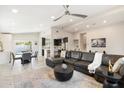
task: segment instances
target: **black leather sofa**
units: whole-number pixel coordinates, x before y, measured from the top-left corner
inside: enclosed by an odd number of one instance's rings
[[[82,52],[82,54],[80,60],[78,60],[78,61],[74,63],[75,70],[82,72],[86,74],[93,75],[91,74],[90,74],[87,68],[88,68],[88,65],[92,63],[94,58],[94,53],[92,53]]]
[[[120,57],[123,57],[119,55],[113,55],[103,54],[102,59],[102,65],[96,69],[96,71],[94,75],[89,73],[88,68],[87,70],[89,63],[90,65],[93,61],[95,53],[84,52],[76,51],[67,51],[66,54],[65,58],[52,58],[52,60],[48,58],[46,60],[46,64],[50,67],[54,68],[55,66],[55,65],[63,63],[69,64],[73,65],[75,70],[89,75],[92,76],[94,76],[95,79],[100,82],[103,83],[104,79],[103,71],[106,70],[108,70],[108,65],[110,59],[112,62],[113,65]],[[119,81],[120,87],[124,87],[124,64],[119,71],[118,74],[122,76],[122,79]]]
[[[103,55],[103,59],[104,61],[103,61],[101,66],[96,69],[95,74],[94,76],[96,80],[102,83],[103,83],[105,78],[104,77],[103,73],[105,70],[108,71],[108,67],[109,65],[108,60],[111,60],[113,66],[114,64],[119,58],[124,57],[121,55]],[[118,74],[122,77],[120,81],[119,80],[119,85],[120,87],[124,87],[124,66],[123,64],[117,73]],[[105,60],[106,60],[107,61],[105,61]]]
[[[63,62],[64,58],[47,58],[46,60],[46,64],[50,67],[54,68],[56,65],[64,63]]]
[[[61,64],[63,63],[65,59],[70,59],[70,57],[71,51],[66,51],[66,53],[65,58],[60,57],[56,58],[46,58],[46,65],[47,65],[52,68],[54,68],[56,65]]]

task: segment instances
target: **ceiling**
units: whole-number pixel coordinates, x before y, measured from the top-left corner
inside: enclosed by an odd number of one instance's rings
[[[89,16],[85,19],[80,18],[76,17],[69,16],[65,16],[58,21],[56,22],[51,19],[51,16],[53,16],[56,18],[64,14],[64,9],[62,5],[0,5],[0,32],[11,33],[23,33],[34,32],[38,32],[46,30],[48,28],[54,27],[58,29],[63,29],[69,32],[75,32],[84,30],[89,29],[93,27],[98,27],[122,21],[124,21],[124,6],[106,5],[70,5],[69,10],[73,13],[85,14]],[[103,24],[103,21],[107,21],[106,24]],[[72,21],[69,20],[72,19]]]

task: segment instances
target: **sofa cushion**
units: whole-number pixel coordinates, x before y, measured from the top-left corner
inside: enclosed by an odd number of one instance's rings
[[[109,64],[110,56],[109,56],[105,54],[102,56],[102,65],[104,66],[108,66]]]
[[[94,53],[82,52],[82,55],[81,60],[86,61],[93,62],[94,58]]]
[[[112,71],[114,72],[118,72],[120,68],[124,63],[124,58],[119,58],[115,63],[113,66]]]
[[[54,68],[56,65],[64,63],[63,62],[64,58],[46,58],[46,65],[48,65],[50,67]]]
[[[46,59],[54,63],[62,63],[64,59],[65,58],[59,57],[61,58],[48,58]]]
[[[90,64],[90,62],[84,61],[78,61],[74,63],[74,66],[77,66],[82,68],[87,69],[89,64]]]
[[[71,51],[71,58],[74,59],[80,60],[81,54],[81,52],[77,51]]]
[[[106,66],[101,66],[97,68],[95,72],[95,74],[98,74],[103,76],[103,71],[107,71],[108,69],[108,67]]]
[[[64,59],[65,64],[66,63],[73,64],[78,60],[72,59]]]

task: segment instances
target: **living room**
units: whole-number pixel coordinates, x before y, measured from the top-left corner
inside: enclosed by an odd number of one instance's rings
[[[124,18],[123,20],[124,12],[124,6],[116,5],[21,5],[23,6],[15,5],[0,5],[0,30],[0,71],[1,75],[0,82],[1,82],[0,87],[7,88],[69,88],[116,88],[124,88],[123,77],[123,69],[124,46],[123,40],[124,40],[123,33],[124,35]],[[91,70],[90,64],[96,65],[95,69]],[[116,68],[118,71],[113,72],[111,68]],[[100,63],[94,64],[95,60],[100,61]],[[107,81],[108,78],[110,78],[111,82]],[[23,57],[27,61],[23,61]],[[104,73],[101,73],[101,68]],[[119,68],[116,67],[117,63]],[[70,73],[66,73],[70,70]],[[28,56],[30,56],[28,60]],[[119,63],[121,59],[121,63]],[[101,76],[99,76],[99,72]]]

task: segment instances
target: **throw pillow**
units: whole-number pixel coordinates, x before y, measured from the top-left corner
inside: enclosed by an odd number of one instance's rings
[[[65,58],[66,52],[67,51],[61,51],[61,57]]]
[[[122,64],[124,64],[124,56],[123,58],[119,58],[115,63],[112,69],[113,72],[118,72]]]

